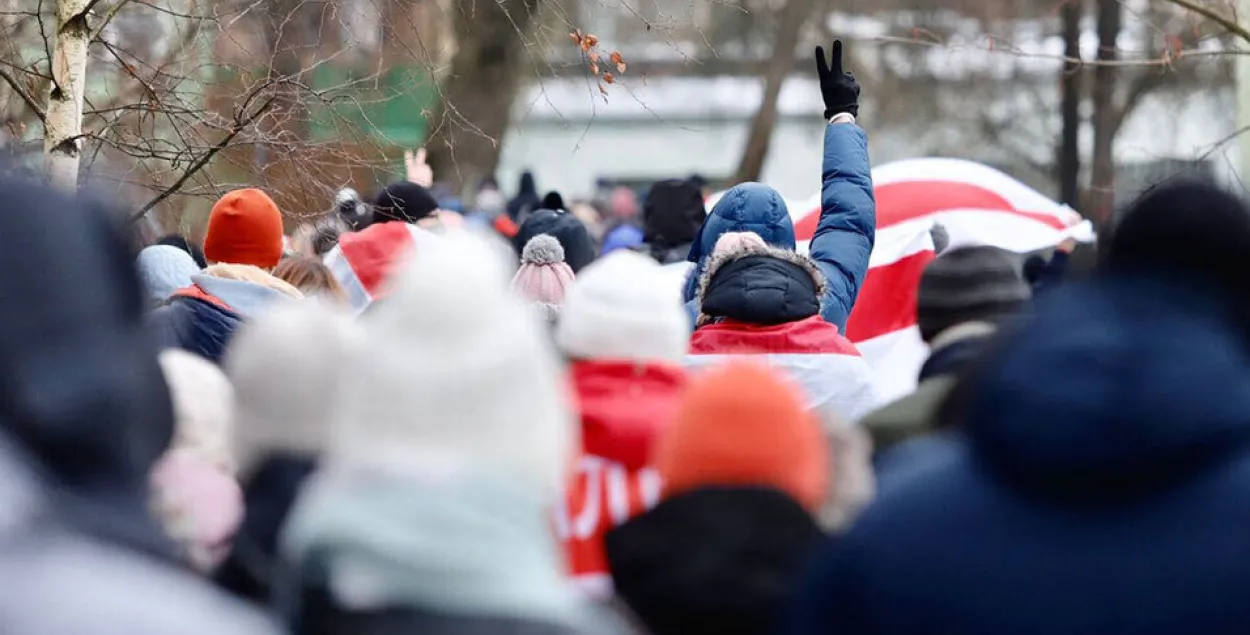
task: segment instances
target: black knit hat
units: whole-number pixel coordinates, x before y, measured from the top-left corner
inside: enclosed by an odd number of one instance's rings
[[[980,246],[955,249],[942,254],[925,269],[920,281],[917,308],[917,316],[922,338],[928,342],[945,330],[958,324],[973,321],[995,321],[1018,310],[1031,296],[1031,291],[1022,274],[1018,257],[1011,252],[996,247]]]
[[[397,220],[409,223],[413,223],[433,215],[438,208],[438,202],[427,189],[415,183],[405,181],[391,184],[377,194],[373,202],[373,210],[374,222],[381,222]]]

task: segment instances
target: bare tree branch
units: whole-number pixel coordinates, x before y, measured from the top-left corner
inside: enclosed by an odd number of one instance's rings
[[[1217,24],[1230,33],[1235,35],[1250,44],[1250,30],[1238,23],[1234,17],[1226,16],[1211,8],[1198,3],[1193,0],[1163,0],[1197,14]]]
[[[21,84],[16,77],[7,71],[4,67],[0,66],[0,79],[4,79],[37,117],[41,122],[45,121],[46,115],[42,106]]]

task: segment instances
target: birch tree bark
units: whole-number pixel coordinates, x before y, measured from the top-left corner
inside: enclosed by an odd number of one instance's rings
[[[89,43],[91,35],[87,16],[95,0],[58,0],[56,8],[56,27],[53,37],[51,64],[51,80],[45,119],[44,155],[47,177],[54,186],[70,190],[77,189],[80,155],[80,142],[82,130],[82,115]]]

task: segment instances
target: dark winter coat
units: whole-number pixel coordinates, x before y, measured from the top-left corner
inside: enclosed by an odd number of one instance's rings
[[[562,210],[539,210],[530,214],[521,225],[513,241],[514,247],[519,254],[531,238],[540,234],[547,234],[555,237],[564,249],[565,261],[575,273],[593,261],[597,255],[597,249],[594,240],[582,222],[570,213]]]
[[[1197,290],[1193,280],[1172,284],[1152,280],[1102,279],[1058,289],[960,385],[943,415],[963,421],[964,439],[927,439],[932,459],[905,481],[883,486],[880,497],[844,538],[830,545],[814,567],[796,605],[789,633],[1017,635],[1242,633],[1250,621],[1250,546],[1244,535],[1250,519],[1250,353],[1224,294]]]
[[[607,535],[607,551],[616,591],[652,635],[684,635],[692,633],[714,633],[718,635],[762,635],[774,632],[789,593],[823,536],[816,522],[800,504],[779,491],[765,488],[705,488],[669,498],[650,511],[632,519]]]
[[[825,129],[822,186],[822,212],[808,253],[818,265],[828,284],[822,302],[821,315],[843,333],[867,272],[870,254],[875,242],[875,206],[866,134],[855,124],[828,124]],[[734,187],[718,201],[695,238],[687,260],[696,264],[685,288],[685,298],[692,321],[699,313],[696,297],[698,282],[718,239],[723,233],[748,231],[758,234],[770,245],[792,250],[796,247],[793,223],[783,199],[775,190],[759,184],[745,183]]]
[[[158,341],[163,347],[178,348],[201,356],[219,364],[233,335],[242,322],[242,317],[237,313],[211,301],[192,297],[172,297],[169,302],[153,311],[148,319]]]
[[[525,217],[531,212],[539,208],[541,204],[541,199],[537,189],[533,173],[525,172],[521,175],[517,195],[507,203],[506,212],[512,220],[519,223],[524,221]]]

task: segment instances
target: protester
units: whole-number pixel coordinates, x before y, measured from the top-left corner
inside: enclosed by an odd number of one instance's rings
[[[267,273],[282,259],[283,237],[281,214],[269,196],[256,188],[231,191],[221,198],[210,213],[204,248],[205,256],[214,264],[192,277],[192,284],[175,291],[169,302],[152,313],[149,320],[162,345],[185,350],[219,363],[232,335],[242,321],[255,317],[275,301],[303,298],[297,289]]]
[[[487,227],[495,231],[504,237],[510,239],[516,235],[518,225],[507,214],[507,199],[498,189],[493,180],[485,183],[476,196],[474,202],[474,209],[466,218],[471,226]]]
[[[521,174],[516,196],[508,202],[506,210],[509,217],[519,226],[523,224],[530,212],[538,209],[541,203],[533,173],[526,171]]]
[[[1243,317],[1250,215],[1240,200],[1208,186],[1184,185],[1154,191],[1132,207],[1110,236],[1103,269],[1090,280],[1066,285],[1042,297],[958,386],[939,416],[959,422],[966,432],[930,444],[935,457],[910,477],[887,488],[850,531],[819,558],[796,603],[788,633],[900,633],[933,632],[1038,634],[1123,632],[1145,635],[1182,632],[1235,633],[1243,630],[1250,611],[1240,599],[1250,588],[1250,555],[1240,548],[1244,519],[1227,511],[1250,501],[1250,378]],[[1115,601],[1103,601],[1113,588]]]
[[[531,213],[521,225],[517,234],[513,239],[513,246],[519,253],[532,238],[540,234],[547,234],[556,238],[563,248],[566,261],[575,274],[596,258],[596,247],[585,226],[567,211],[540,209]]]
[[[521,265],[512,279],[511,288],[518,296],[538,307],[548,322],[554,324],[558,317],[568,289],[574,282],[575,274],[565,261],[563,248],[554,237],[544,234],[538,234],[525,245],[521,255]]]
[[[400,181],[387,186],[375,196],[372,206],[372,224],[396,221],[422,226],[428,229],[437,221],[438,202],[427,188],[409,181]]]
[[[342,383],[342,361],[355,335],[349,317],[330,305],[310,302],[281,305],[243,326],[232,344],[223,366],[236,387],[234,457],[243,483],[246,512],[229,555],[214,578],[227,591],[263,606],[270,606],[279,588],[278,535],[305,479],[313,472],[321,452],[329,442],[331,424]]]
[[[43,187],[9,178],[0,183],[0,263],[5,269],[0,297],[15,299],[2,305],[4,329],[0,329],[0,368],[7,379],[0,421],[0,469],[3,473],[0,578],[8,582],[0,599],[0,619],[6,632],[24,635],[52,633],[277,633],[262,617],[220,595],[177,560],[176,552],[148,510],[148,474],[153,464],[168,447],[174,428],[171,398],[154,349],[142,323],[142,296],[131,252],[120,228],[110,223],[111,212]]]
[[[231,540],[243,516],[243,496],[233,474],[234,458],[231,453],[234,397],[233,388],[222,372],[212,363],[189,353],[171,349],[161,353],[160,362],[172,394],[175,420],[175,434],[170,448],[151,470],[153,507],[168,533],[180,546],[184,557],[198,571],[209,574],[228,553]]]
[[[364,203],[359,194],[355,189],[349,187],[339,190],[336,196],[335,207],[335,214],[331,217],[344,227],[344,231],[358,231],[365,228],[371,220],[371,213],[369,207]]]
[[[936,414],[963,370],[983,352],[1002,321],[1019,313],[1031,297],[1031,291],[1020,270],[1019,258],[1015,254],[995,247],[981,246],[954,249],[941,255],[927,266],[920,281],[917,305],[917,321],[921,337],[930,349],[930,354],[920,371],[916,390],[874,412],[861,422],[872,435],[874,448],[879,454],[907,439],[934,432],[937,428]]]
[[[717,365],[730,358],[749,357],[781,368],[805,389],[809,407],[843,421],[856,421],[880,405],[871,370],[854,345],[820,315],[822,298],[827,297],[827,283],[816,263],[804,255],[764,244],[764,240],[754,233],[723,233],[703,270],[696,299],[701,311],[691,340],[687,368],[704,368]]]
[[[695,633],[761,635],[774,632],[780,621],[785,599],[823,536],[814,516],[825,499],[830,461],[818,420],[806,409],[798,387],[764,366],[739,361],[692,379],[671,425],[661,431],[654,462],[663,482],[662,503],[607,534],[607,551],[616,590],[652,635]]]
[[[875,208],[865,132],[855,123],[860,88],[852,75],[842,72],[842,44],[835,41],[829,66],[822,49],[816,62],[828,123],[825,127],[821,216],[810,244],[809,255],[817,264],[826,281],[820,312],[825,320],[843,332],[865,276],[875,239]],[[770,245],[793,251],[795,247],[794,227],[784,201],[777,191],[757,183],[744,183],[731,188],[716,204],[695,238],[688,258],[695,266],[684,290],[688,310],[693,319],[700,314],[696,294],[709,258],[721,235],[728,232],[754,232]]]
[[[570,211],[587,229],[594,241],[598,242],[602,240],[603,236],[603,218],[601,213],[590,201],[573,201]]]
[[[635,225],[627,224],[621,225],[604,237],[600,255],[605,256],[617,250],[637,250],[643,246],[645,235],[643,230]]]
[[[576,476],[557,515],[557,535],[562,539],[576,584],[593,598],[610,597],[611,585],[603,544],[604,533],[657,503],[660,483],[655,472],[647,468],[655,441],[675,415],[685,376],[680,364],[686,352],[690,328],[677,288],[667,282],[659,266],[646,256],[619,251],[587,267],[566,295],[565,309],[557,327],[556,343],[569,359],[581,417],[583,453],[577,464]]]
[[[203,251],[200,246],[189,242],[184,236],[177,234],[170,234],[159,239],[155,244],[171,246],[179,249],[191,255],[196,264],[198,269],[202,269],[208,266]]]
[[[274,276],[288,283],[297,289],[306,297],[315,297],[346,306],[348,302],[346,293],[332,273],[320,260],[314,257],[297,255],[285,258],[274,271]]]
[[[479,238],[459,233],[415,252],[389,299],[361,318],[362,337],[345,359],[342,397],[325,461],[303,492],[283,533],[284,550],[299,576],[302,599],[297,631],[322,633],[399,632],[495,632],[578,633],[599,623],[566,583],[548,512],[559,497],[578,442],[559,365],[537,318],[507,291],[508,267],[498,252]]]
[[[161,305],[178,290],[192,284],[192,276],[200,271],[191,255],[185,251],[169,245],[152,245],[141,250],[136,260],[136,264],[143,289],[149,308],[154,308]]]
[[[693,242],[706,218],[704,197],[698,186],[690,181],[673,179],[655,183],[648,194],[643,207],[643,223],[646,251],[661,264],[671,264],[687,260]]]

